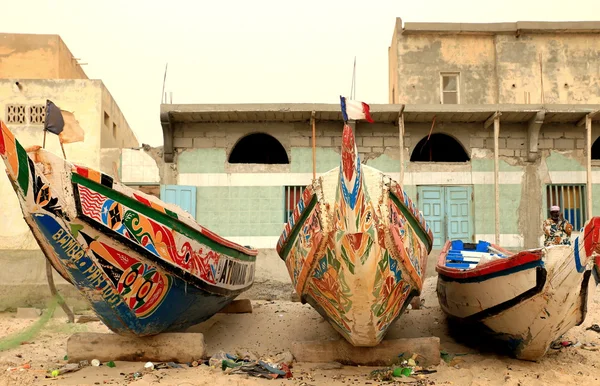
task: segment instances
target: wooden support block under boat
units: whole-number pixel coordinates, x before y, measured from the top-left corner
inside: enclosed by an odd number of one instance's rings
[[[409,358],[414,354],[418,354],[417,363],[425,367],[440,364],[440,339],[436,337],[419,338],[384,340],[376,347],[357,347],[353,346],[345,340],[325,341],[293,342],[291,351],[298,362],[311,362],[315,363],[336,362],[349,365],[388,366],[398,362],[399,356],[404,353],[403,358]]]
[[[229,314],[252,313],[252,305],[250,299],[241,299],[233,301],[217,313]]]
[[[143,362],[147,361],[158,362],[168,362],[185,363],[200,359],[204,357],[206,350],[203,333],[166,333],[142,338],[121,336],[113,333],[76,333],[67,340],[67,352],[69,363],[75,363],[85,360],[97,359],[102,362],[111,361],[130,361]]]

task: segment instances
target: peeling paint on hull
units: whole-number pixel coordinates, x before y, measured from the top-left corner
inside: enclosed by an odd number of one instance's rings
[[[146,336],[169,331],[180,331],[209,318],[232,301],[238,294],[250,288],[253,282],[257,251],[243,247],[222,238],[196,223],[192,217],[180,209],[113,181],[111,177],[91,169],[72,164],[39,148],[27,154],[1,120],[0,153],[7,167],[7,173],[19,199],[25,219],[45,255],[60,274],[78,289],[104,323],[114,332],[125,335]]]
[[[426,267],[426,260],[432,245],[432,235],[422,215],[400,185],[375,169],[361,164],[357,153],[352,130],[344,126],[340,167],[325,173],[306,188],[278,243],[277,251],[286,264],[293,284],[302,301],[311,305],[349,342],[355,346],[374,346],[380,343],[391,323],[401,315],[413,296],[420,294]]]
[[[598,283],[598,275],[593,272],[598,269],[596,255],[599,241],[600,217],[593,217],[585,226],[583,234],[576,239],[573,246],[561,245],[519,252],[507,258],[488,262],[466,270],[445,267],[445,260],[450,246],[448,242],[440,256],[436,269],[439,275],[437,289],[438,297],[442,310],[451,317],[489,329],[493,336],[507,342],[509,348],[518,359],[535,361],[544,356],[552,343],[572,327],[582,324]]]

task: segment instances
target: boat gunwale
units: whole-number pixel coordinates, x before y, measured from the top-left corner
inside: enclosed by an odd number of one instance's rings
[[[451,247],[451,241],[447,241],[438,258],[436,269],[437,274],[453,281],[462,281],[466,282],[476,280],[483,281],[496,276],[507,275],[524,268],[528,263],[537,266],[543,266],[543,249],[526,250],[514,254],[494,244],[489,244],[502,252],[508,254],[508,258],[490,261],[470,269],[450,268],[445,265],[447,255]]]
[[[421,225],[418,219],[414,215],[411,211],[395,193],[390,189],[388,191],[389,195],[392,200],[401,211],[417,235],[426,245],[427,250],[429,255],[431,251],[433,246],[433,239],[429,237],[429,236],[425,229]]]
[[[132,209],[146,215],[144,212],[149,211],[154,215],[146,217],[158,222],[171,229],[176,230],[183,235],[188,237],[192,240],[205,239],[209,243],[203,242],[212,248],[211,244],[215,244],[220,251],[219,252],[227,254],[229,257],[245,261],[255,261],[258,253],[257,249],[248,249],[236,243],[226,240],[215,234],[221,239],[236,246],[232,247],[222,244],[221,240],[215,240],[211,237],[214,233],[209,231],[212,235],[207,235],[198,230],[191,227],[187,224],[180,220],[170,216],[140,202],[125,194],[96,182],[77,173],[71,173],[71,180],[73,184],[80,184],[122,204],[126,205]],[[201,237],[194,237],[188,233],[196,234]],[[109,194],[99,191],[99,189],[108,192]],[[173,226],[168,223],[173,223],[179,226]],[[111,197],[111,195],[117,195],[117,197]],[[235,255],[243,255],[241,257]]]
[[[77,219],[87,224],[101,234],[117,241],[132,251],[160,267],[168,273],[181,279],[193,285],[199,289],[215,295],[224,296],[237,295],[249,289],[254,284],[252,282],[242,288],[234,289],[230,289],[218,286],[218,284],[212,284],[205,281],[199,277],[187,271],[173,263],[154,255],[143,247],[135,243],[113,230],[108,229],[87,216],[80,211],[79,196],[78,190],[74,183],[74,191],[78,191],[74,196],[77,208]],[[246,260],[254,265],[255,270],[256,266],[255,260]],[[237,259],[243,261],[242,259]]]

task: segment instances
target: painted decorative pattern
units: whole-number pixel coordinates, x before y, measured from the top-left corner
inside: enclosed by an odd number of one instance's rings
[[[314,197],[314,188],[309,185],[304,190],[302,196],[299,200],[295,207],[293,212],[288,221],[285,225],[276,247],[277,252],[281,253],[284,247],[288,241],[295,225],[296,225]]]
[[[124,189],[108,176],[93,170],[77,166],[72,167],[63,160],[42,150],[32,150],[31,159],[7,127],[0,121],[0,154],[7,167],[7,174],[17,193],[25,219],[46,256],[63,277],[77,287],[104,323],[115,332],[140,336],[153,335],[164,331],[181,330],[207,319],[232,300],[241,291],[253,282],[256,251],[245,248],[231,242],[218,243],[221,238],[198,226],[192,229],[178,220],[177,214],[147,201],[142,195],[127,196],[113,188]],[[180,274],[174,275],[169,263],[194,275],[192,281],[184,281]],[[159,222],[165,219],[170,219],[172,228]],[[185,235],[171,228],[182,229],[193,236]],[[61,187],[60,194],[53,188],[54,182]],[[150,219],[146,212],[160,214]],[[196,238],[204,240],[211,246],[198,242]],[[216,293],[205,289],[220,288]],[[69,165],[65,174],[61,168]],[[53,173],[44,175],[49,169]],[[126,241],[117,242],[119,237]]]
[[[80,184],[77,184],[82,215],[88,218],[104,229],[114,232],[141,248],[155,256],[171,263],[209,284],[219,287],[232,290],[243,288],[252,283],[254,278],[254,262],[234,259],[217,252],[206,245],[182,236],[173,230],[145,215],[134,210],[123,204]]]
[[[352,344],[372,346],[381,340],[390,324],[400,315],[409,298],[421,290],[425,262],[431,243],[432,236],[422,215],[397,184],[383,184],[375,194],[391,195],[390,187],[394,187],[394,193],[402,198],[395,201],[390,199],[377,203],[371,199],[351,129],[346,126],[343,132],[341,158],[334,201],[330,206],[324,202],[313,203],[323,190],[322,179],[316,180],[298,205],[280,237],[277,250],[285,262],[297,292],[310,303]],[[323,228],[322,215],[328,218],[327,226]],[[381,217],[384,210],[387,216]]]

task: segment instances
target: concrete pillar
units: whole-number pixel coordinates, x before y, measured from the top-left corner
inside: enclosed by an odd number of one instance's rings
[[[592,173],[591,152],[592,142],[591,144],[592,132],[592,117],[589,113],[585,118],[586,132],[586,150],[587,182],[586,188],[587,198],[586,213],[588,221],[592,216]]]
[[[500,118],[498,114],[494,118],[494,177],[495,199],[495,244],[498,245],[500,244],[500,222],[499,215],[500,217],[499,204],[499,150],[499,144]]]
[[[404,149],[404,133],[405,135],[404,117],[403,112],[401,112],[399,116],[399,140],[400,162],[400,175],[398,183],[403,187],[404,174],[405,170]]]

